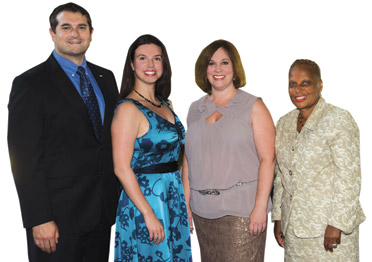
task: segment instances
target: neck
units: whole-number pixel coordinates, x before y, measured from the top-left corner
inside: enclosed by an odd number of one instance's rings
[[[72,56],[64,54],[62,54],[56,50],[56,51],[59,55],[72,62],[78,66],[80,66],[83,62],[85,57],[85,53],[81,55],[76,56]]]
[[[156,101],[155,98],[155,85],[150,85],[138,84],[136,80],[135,86],[134,84],[134,89],[138,91],[140,93],[147,98],[152,101]]]

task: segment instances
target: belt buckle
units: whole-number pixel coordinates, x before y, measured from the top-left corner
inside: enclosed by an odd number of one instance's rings
[[[205,189],[207,190],[202,190],[198,191],[200,194],[205,195],[220,195],[220,192],[218,190],[214,189]]]

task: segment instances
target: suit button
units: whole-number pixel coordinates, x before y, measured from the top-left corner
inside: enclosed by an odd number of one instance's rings
[[[289,170],[289,175],[292,176],[292,172],[293,171]]]
[[[294,152],[294,146],[291,147],[292,152]]]

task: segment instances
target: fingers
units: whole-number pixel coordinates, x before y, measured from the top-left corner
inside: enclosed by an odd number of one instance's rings
[[[42,251],[49,253],[49,254],[55,252],[56,250],[56,242],[53,240],[35,240],[35,245],[39,247]]]
[[[36,247],[37,246],[43,251],[49,253],[55,252],[56,250],[56,245],[58,242],[59,234],[57,225],[52,221],[50,221],[32,228],[33,236]]]
[[[285,238],[283,234],[282,233],[281,231],[278,235],[275,235],[275,238],[279,246],[282,246],[280,247],[284,248],[284,242]]]
[[[279,246],[284,247],[284,234],[283,236],[282,232],[277,233],[276,231],[274,234],[274,235],[277,242]]]
[[[338,246],[339,245],[341,244],[341,239],[339,238],[329,238],[325,236],[324,241],[324,247],[326,251],[328,251],[333,252]]]
[[[165,238],[165,234],[163,228],[162,230],[150,233],[150,238],[149,238],[152,243],[155,244],[159,245]]]
[[[265,231],[266,229],[266,223],[250,223],[249,226],[249,230],[250,234],[255,236]]]
[[[329,239],[325,238],[324,241],[324,247],[326,251],[328,251],[332,252],[337,248],[340,243],[340,240],[339,239],[335,240],[337,239]]]
[[[194,229],[192,217],[190,218],[189,216],[188,220],[189,218],[189,223],[190,233],[193,234]]]
[[[279,246],[282,246],[280,247],[284,248],[285,242],[285,238],[281,230],[281,221],[279,220],[277,221],[275,221],[274,228],[274,235],[277,242]]]
[[[194,228],[191,224],[190,227],[190,233],[193,234]]]

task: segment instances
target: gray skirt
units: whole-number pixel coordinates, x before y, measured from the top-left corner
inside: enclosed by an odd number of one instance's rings
[[[201,257],[201,262],[246,262],[248,261],[263,262],[264,258],[266,237],[266,230],[257,236],[252,236],[249,232],[249,218],[232,216],[226,216],[215,219],[209,219],[203,218],[193,213],[193,218],[200,247]]]

